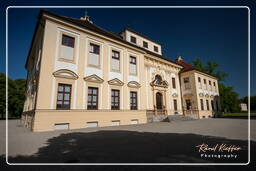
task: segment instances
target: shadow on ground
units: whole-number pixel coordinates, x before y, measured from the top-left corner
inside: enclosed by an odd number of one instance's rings
[[[217,162],[228,163],[232,162],[245,163],[247,162],[247,141],[233,140],[222,138],[189,134],[163,133],[140,132],[130,131],[96,131],[98,132],[82,133],[71,133],[61,134],[60,136],[49,139],[46,146],[39,149],[37,153],[31,156],[22,156],[8,157],[8,161],[11,163],[176,163],[180,163]],[[217,144],[231,144],[242,147],[241,151],[231,153],[238,155],[236,159],[232,158],[226,159],[228,158],[201,158],[196,146],[203,143],[207,143],[210,147]],[[220,152],[212,153],[210,154],[232,154],[229,152]]]

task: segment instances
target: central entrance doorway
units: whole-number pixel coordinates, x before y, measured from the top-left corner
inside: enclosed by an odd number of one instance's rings
[[[159,110],[163,109],[163,102],[162,93],[158,92],[156,94],[156,108]]]

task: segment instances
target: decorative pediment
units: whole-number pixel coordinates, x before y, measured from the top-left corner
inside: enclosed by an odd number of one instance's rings
[[[173,93],[172,96],[173,97],[178,97],[178,94],[177,93]]]
[[[186,97],[192,97],[194,95],[191,93],[187,93],[182,96]]]
[[[59,70],[54,72],[53,74],[55,77],[64,78],[71,79],[75,80],[78,79],[78,75],[72,71],[67,69],[61,69]]]
[[[205,98],[206,96],[208,99],[209,95],[210,94],[205,94]]]
[[[122,81],[116,78],[113,79],[108,81],[109,84],[112,85],[123,86],[124,84]]]
[[[155,86],[167,88],[168,86],[168,82],[164,80],[161,79],[163,78],[159,75],[156,75],[154,80],[150,83],[151,86]]]
[[[199,96],[202,97],[205,95],[203,93],[199,93]]]
[[[84,78],[85,81],[89,82],[100,83],[104,82],[104,80],[95,74],[85,77]]]
[[[140,88],[141,86],[138,82],[134,81],[130,81],[128,84],[128,87],[136,88]]]
[[[211,95],[210,98],[214,98],[214,95]]]

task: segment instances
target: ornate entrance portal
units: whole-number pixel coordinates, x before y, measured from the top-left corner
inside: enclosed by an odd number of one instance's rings
[[[157,92],[156,95],[156,106],[157,110],[159,110],[163,109],[163,97],[161,93],[159,92]]]
[[[154,106],[154,110],[152,111],[154,114],[155,115],[165,115],[167,114],[166,107],[166,92],[168,88],[168,84],[167,81],[163,80],[161,75],[155,75],[154,80],[149,84],[152,86],[153,100]]]

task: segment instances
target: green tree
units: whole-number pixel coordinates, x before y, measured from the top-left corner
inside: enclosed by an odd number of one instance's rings
[[[221,107],[223,111],[228,112],[238,112],[240,109],[238,103],[238,94],[234,91],[232,87],[227,86],[223,83],[222,83],[228,75],[228,74],[220,70],[218,70],[219,64],[216,63],[212,61],[207,62],[207,65],[204,65],[202,61],[199,59],[197,58],[192,61],[192,65],[199,70],[203,72],[205,72],[218,78],[219,84],[219,90]]]
[[[6,79],[5,74],[1,73],[0,74],[0,95],[1,99],[0,101],[0,105],[1,119],[5,118],[6,108]]]
[[[228,74],[220,70],[217,70],[219,66],[220,65],[215,62],[211,61],[207,62],[207,65],[204,65],[202,61],[199,59],[197,58],[192,61],[192,65],[199,70],[203,72],[205,72],[218,78],[219,81],[225,81],[225,79],[228,75]]]
[[[250,96],[250,110],[252,111],[256,111],[256,96]],[[247,104],[247,105],[249,108],[248,103],[248,96],[245,97],[240,100],[240,101]]]
[[[24,79],[19,79],[13,80],[9,78],[8,79],[8,116],[11,118],[16,117],[14,118],[18,118],[20,117],[23,110],[23,107],[25,99],[25,94],[26,80]],[[6,88],[5,83],[6,85],[6,78],[5,74],[1,73],[0,74],[0,91],[1,97],[0,106],[1,114],[1,118],[4,118],[5,116],[6,102],[5,98]]]

